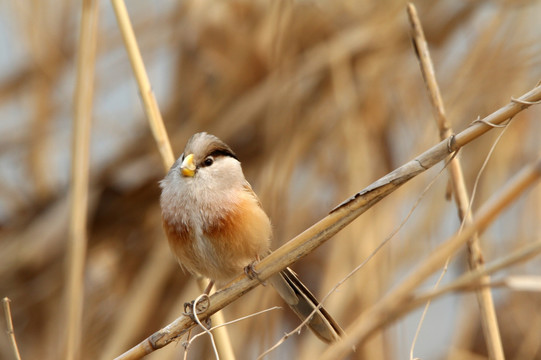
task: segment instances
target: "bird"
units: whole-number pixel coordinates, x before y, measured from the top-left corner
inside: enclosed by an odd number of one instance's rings
[[[243,272],[254,275],[253,264],[270,253],[270,244],[272,236],[271,222],[263,209],[260,201],[243,174],[241,163],[233,150],[216,136],[203,132],[194,134],[187,142],[184,151],[171,167],[164,179],[160,181],[161,192],[160,203],[163,227],[171,250],[183,269],[196,276],[210,279],[209,285],[205,291],[207,295],[214,284],[222,286]],[[316,298],[289,267],[267,279],[272,286],[302,321],[308,318],[319,305]],[[318,338],[327,343],[335,342],[343,336],[343,330],[323,307],[319,307],[306,324]]]

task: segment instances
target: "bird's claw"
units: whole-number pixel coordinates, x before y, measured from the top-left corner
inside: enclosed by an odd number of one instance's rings
[[[266,282],[261,280],[259,277],[259,272],[255,269],[254,265],[258,262],[257,261],[253,261],[244,268],[244,272],[249,279],[254,280],[252,279],[256,279],[264,286],[266,286]]]
[[[182,314],[186,316],[189,316],[192,320],[196,321],[195,320],[193,316],[193,309],[194,301],[190,301],[192,302],[185,302],[183,305],[183,310],[184,310]]]
[[[208,295],[204,294],[197,299],[190,302],[183,303],[183,315],[188,316],[195,323],[199,323],[202,321],[207,328],[211,328],[211,320],[209,316],[203,320],[199,319],[199,315],[204,314],[210,306],[210,301]],[[195,306],[195,312],[194,309],[194,304]]]

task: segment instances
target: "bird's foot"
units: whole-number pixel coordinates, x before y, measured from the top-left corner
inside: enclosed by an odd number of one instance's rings
[[[247,265],[244,269],[244,272],[249,279],[254,280],[252,279],[256,279],[264,286],[266,286],[266,282],[261,280],[259,277],[259,272],[255,269],[254,265],[259,261],[256,260]]]
[[[201,294],[197,299],[190,302],[187,302],[183,304],[184,310],[183,315],[188,316],[194,322],[205,326],[208,330],[211,326],[211,320],[209,316],[200,320],[199,316],[204,314],[210,306],[210,302],[208,294]]]

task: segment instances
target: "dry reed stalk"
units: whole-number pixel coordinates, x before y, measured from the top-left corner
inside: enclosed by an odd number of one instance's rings
[[[541,86],[539,86],[479,121],[475,123],[457,135],[439,143],[415,158],[372,184],[335,208],[330,214],[272,253],[255,266],[261,280],[265,280],[273,274],[290,265],[312,251],[337,233],[372,206],[414,177],[446,158],[450,152],[454,152],[494,127],[486,124],[500,124],[541,99]],[[137,359],[166,345],[186,332],[194,324],[188,317],[182,316],[166,327],[154,334],[120,356],[116,360]],[[239,276],[225,288],[217,292],[210,297],[210,304],[204,315],[212,315],[261,283],[257,280],[251,280],[244,276]],[[347,342],[341,340],[340,347]],[[469,232],[476,230],[469,227]],[[461,235],[468,234],[465,230]],[[337,344],[331,347],[336,348]]]
[[[74,129],[72,146],[71,181],[71,214],[67,257],[66,290],[65,295],[67,310],[64,329],[65,340],[63,354],[65,359],[77,359],[81,357],[80,349],[82,334],[82,319],[84,292],[84,268],[87,242],[86,225],[88,209],[89,153],[94,83],[94,73],[97,39],[98,1],[94,0],[84,0],[82,6],[82,13],[78,54],[76,90],[74,101]]]
[[[169,171],[175,160],[171,145],[163,121],[160,111],[149,81],[126,7],[123,0],[111,0],[130,60],[134,74],[136,78],[144,105],[146,115],[161,156],[165,172]],[[220,357],[225,360],[234,360],[235,358],[230,338],[225,327],[219,327],[214,334]],[[217,313],[212,318],[216,326],[225,323],[222,313]],[[201,281],[197,281],[202,292],[206,287]],[[146,271],[146,275],[154,274],[154,268]],[[132,300],[133,305],[138,301],[139,297],[137,297]],[[152,277],[146,277],[151,281]],[[164,271],[159,273],[163,275]]]
[[[3,305],[6,324],[6,332],[9,336],[11,348],[12,348],[13,356],[16,360],[21,360],[21,358],[17,344],[14,331],[11,312],[10,305],[11,300],[5,296],[3,299]]]
[[[346,331],[348,335],[340,341],[330,346],[321,357],[322,360],[333,359],[340,359],[347,355],[353,346],[364,341],[382,326],[395,319],[396,314],[400,313],[400,308],[411,298],[412,292],[434,272],[438,270],[446,261],[450,257],[477,232],[481,232],[489,226],[502,211],[535,182],[541,177],[541,159],[534,163],[527,166],[509,181],[505,187],[494,195],[479,209],[478,214],[473,223],[462,231],[443,243],[428,256],[407,279],[402,282],[398,287],[360,317]]]
[[[412,31],[412,36],[415,46],[416,52],[432,106],[436,114],[436,121],[439,129],[440,141],[452,135],[452,129],[446,117],[443,103],[430,54],[421,23],[414,5],[409,3],[407,9]],[[502,343],[497,321],[495,308],[490,288],[484,287],[477,290],[476,293],[480,309],[484,333],[490,359],[503,360],[504,356]],[[470,200],[467,193],[461,164],[459,159],[455,156],[450,162],[448,169],[459,217],[465,226],[472,225],[473,219],[470,209]],[[483,268],[483,257],[479,241],[478,234],[474,233],[468,244],[468,259],[469,265],[472,270]],[[481,280],[486,283],[490,283],[490,277],[486,276]]]
[[[175,160],[159,108],[152,89],[135,36],[124,1],[120,0],[111,0],[123,38],[126,50],[127,50],[132,68],[137,81],[141,97],[143,101],[145,113],[159,150],[165,171],[167,172]]]

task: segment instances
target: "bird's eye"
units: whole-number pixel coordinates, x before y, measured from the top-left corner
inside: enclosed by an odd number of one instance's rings
[[[209,157],[205,158],[204,163],[203,161],[204,166],[209,166],[213,164],[214,160],[215,159],[211,156],[207,156]]]

